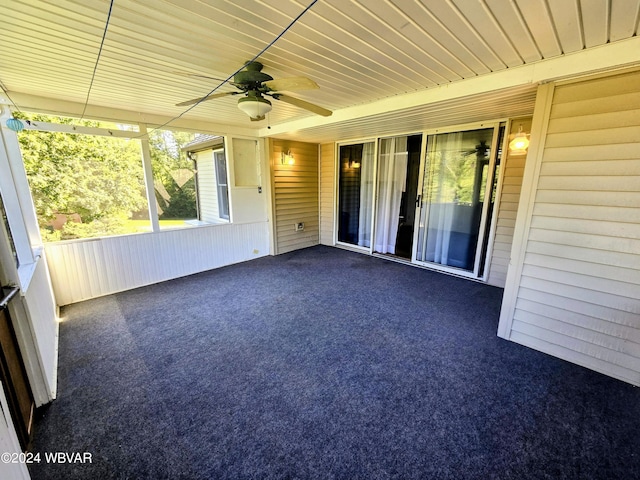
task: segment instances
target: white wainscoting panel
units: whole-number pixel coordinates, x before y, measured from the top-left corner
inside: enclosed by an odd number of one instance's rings
[[[57,305],[64,305],[196,273],[269,255],[269,235],[267,222],[256,223],[202,226],[143,234],[107,237],[47,244],[45,248]]]
[[[47,264],[43,259],[39,259],[28,289],[23,294],[23,304],[30,321],[31,337],[35,343],[36,350],[43,376],[46,392],[40,392],[40,387],[32,386],[37,406],[47,403],[55,398],[57,389],[58,329],[58,324],[56,312],[56,306],[47,270]],[[33,360],[34,356],[29,354],[30,359]],[[38,367],[34,364],[33,369]]]

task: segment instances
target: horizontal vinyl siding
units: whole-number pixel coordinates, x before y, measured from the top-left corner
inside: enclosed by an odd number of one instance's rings
[[[532,214],[528,240],[512,324],[511,339],[635,384],[640,384],[640,72],[556,86]]]
[[[276,229],[276,253],[280,254],[302,248],[318,245],[320,228],[319,219],[318,144],[285,141],[274,139],[272,143],[272,166],[274,201],[274,220]],[[291,151],[295,161],[294,165],[281,165],[281,153]],[[304,231],[295,231],[295,225],[301,222],[305,223]]]
[[[46,244],[45,250],[57,304],[64,305],[200,272],[268,255],[269,251],[269,235],[267,222],[247,224],[231,224],[195,227],[132,235],[119,236]]]
[[[215,165],[213,155],[213,150],[203,152],[199,152],[197,161],[198,173],[198,190],[199,200],[200,220],[207,222],[219,222],[219,217]]]
[[[335,223],[334,219],[335,201],[335,143],[321,144],[320,186],[320,243],[326,245],[334,245],[334,231]]]
[[[522,184],[526,155],[513,155],[507,150],[503,166],[502,185],[491,260],[487,279],[487,283],[500,287],[504,287],[511,254],[516,217]],[[528,134],[531,128],[531,118],[520,118],[512,121],[509,137],[509,142],[516,135],[521,125],[524,132]]]

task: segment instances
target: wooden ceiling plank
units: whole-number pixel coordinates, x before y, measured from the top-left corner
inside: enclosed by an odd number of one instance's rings
[[[638,27],[638,20],[640,9],[640,0],[617,0],[611,3],[610,32],[610,41],[617,41],[634,35]]]
[[[560,43],[562,51],[566,53],[578,51],[584,49],[583,31],[582,26],[579,0],[565,0],[561,2],[550,2],[549,7]]]
[[[412,19],[415,24],[420,26],[421,32],[427,38],[431,38],[436,45],[445,52],[445,54],[452,58],[448,62],[455,62],[461,64],[475,75],[491,71],[478,57],[472,50],[463,43],[421,2],[403,2],[400,0],[389,0],[397,9],[401,9],[406,16]],[[461,76],[465,78],[470,75],[466,74]]]
[[[580,8],[582,16],[582,20],[583,26],[585,47],[588,48],[606,43],[609,37],[609,25],[610,13],[608,0],[580,0]]]
[[[453,0],[459,11],[465,18],[469,26],[478,32],[479,36],[483,38],[491,49],[500,59],[506,66],[511,67],[523,64],[523,60],[519,53],[491,10],[483,0],[470,1],[466,0]]]
[[[516,3],[543,57],[548,58],[560,55],[562,51],[552,19],[545,0],[516,0]]]
[[[541,60],[542,56],[526,24],[513,0],[506,3],[502,0],[486,0],[487,5],[507,36],[508,36],[512,44],[517,50],[524,63],[529,63]]]
[[[473,25],[462,13],[452,0],[433,2],[429,3],[429,9],[461,43],[474,52],[477,57],[492,71],[497,71],[506,68],[506,65],[480,35]]]
[[[446,51],[412,19],[404,12],[389,0],[375,2],[357,3],[358,7],[376,19],[380,27],[376,29],[385,40],[393,40],[393,48],[400,51],[404,55],[408,55],[418,63],[423,63],[446,82],[456,80],[473,75],[471,70]],[[436,83],[443,83],[441,80]]]
[[[318,29],[329,18],[333,24],[331,28],[331,37],[339,43],[342,52],[350,52],[361,57],[361,63],[369,67],[375,75],[384,75],[392,86],[396,82],[400,82],[400,88],[403,92],[424,88],[421,84],[409,76],[404,76],[402,81],[397,79],[407,71],[407,66],[398,59],[391,56],[378,46],[377,36],[375,32],[370,31],[358,22],[354,22],[342,9],[342,5],[351,5],[343,0],[337,0],[340,4],[340,8],[331,4],[329,0],[319,5],[324,13],[322,17],[317,16],[320,9],[310,12],[316,14],[306,17],[304,23]]]

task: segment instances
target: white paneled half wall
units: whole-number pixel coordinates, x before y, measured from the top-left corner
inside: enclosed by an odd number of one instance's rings
[[[211,225],[147,233],[62,242],[47,244],[45,248],[57,304],[61,306],[97,297],[143,286],[269,255],[269,236],[268,223],[263,221],[254,223]]]

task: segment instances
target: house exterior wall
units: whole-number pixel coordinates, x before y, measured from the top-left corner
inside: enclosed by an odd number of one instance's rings
[[[200,220],[214,223],[219,221],[219,214],[215,165],[213,155],[213,150],[208,150],[197,153],[198,191],[198,197]]]
[[[534,116],[532,138],[538,136],[538,144],[530,148],[524,179],[512,252],[512,265],[508,274],[499,329],[500,336],[640,386],[640,134],[640,71],[540,86],[539,99]]]
[[[501,167],[501,185],[499,189],[499,206],[497,216],[496,227],[487,280],[488,284],[504,288],[509,262],[518,205],[522,183],[526,155],[514,154],[506,149]],[[531,123],[531,117],[512,119],[508,141],[512,140],[522,125],[522,132],[530,135]]]
[[[320,146],[321,151],[320,160],[320,244],[334,246],[334,212],[336,203],[335,196],[335,171],[336,167],[335,156],[335,143],[325,143]]]
[[[297,142],[274,139],[270,143],[275,232],[275,252],[279,254],[319,244],[319,187],[318,183],[319,155],[319,145],[311,143]],[[296,162],[292,165],[282,164],[281,155],[290,151]],[[304,222],[304,231],[295,231],[295,225]]]

